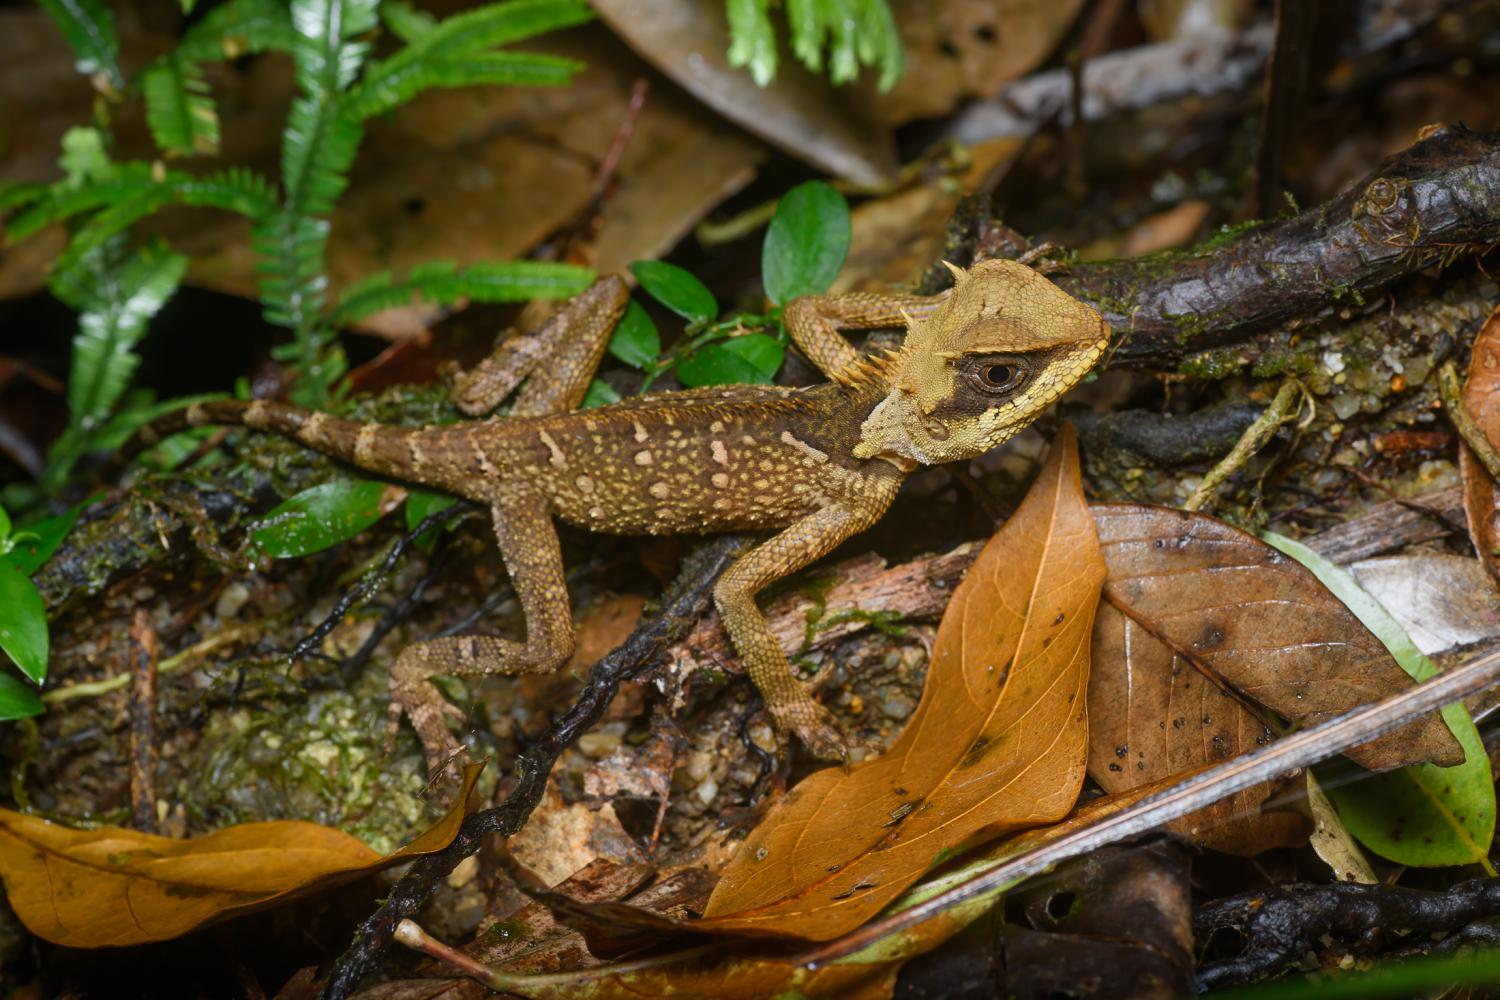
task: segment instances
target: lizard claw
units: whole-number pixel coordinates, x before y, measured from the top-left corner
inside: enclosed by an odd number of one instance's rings
[[[848,753],[845,738],[838,728],[831,713],[808,696],[790,703],[770,708],[778,729],[792,732],[815,758],[848,765]]]

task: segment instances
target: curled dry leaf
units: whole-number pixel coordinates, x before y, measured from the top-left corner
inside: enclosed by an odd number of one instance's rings
[[[171,939],[210,923],[260,909],[444,848],[455,836],[465,816],[482,764],[467,767],[457,803],[438,823],[393,854],[382,856],[348,833],[309,822],[281,821],[241,824],[186,841],[112,826],[82,831],[9,810],[0,810],[0,871],[11,907],[31,932],[56,944],[82,948],[117,947]]]
[[[764,88],[756,86],[748,71],[730,66],[726,54],[730,43],[724,4],[682,0],[598,0],[594,5],[602,20],[640,55],[705,104],[747,130],[820,169],[866,186],[881,186],[893,180],[897,171],[894,145],[888,129],[858,109],[848,97],[792,59],[782,58],[776,79]]]
[[[1462,395],[1464,405],[1491,445],[1500,450],[1500,307],[1489,316],[1476,338]],[[1460,445],[1460,466],[1463,488],[1464,506],[1474,547],[1491,575],[1500,582],[1500,498],[1497,494],[1497,486],[1467,445]]]
[[[981,831],[993,834],[1057,821],[1073,806],[1083,778],[1087,738],[1085,703],[1089,656],[1088,641],[1104,569],[1093,524],[1081,492],[1075,436],[1069,426],[1057,439],[1052,455],[1017,512],[986,546],[954,594],[938,631],[923,698],[906,729],[889,752],[846,771],[829,768],[798,784],[750,836],[726,870],[709,903],[700,929],[825,940],[847,932],[884,907],[942,858]]]

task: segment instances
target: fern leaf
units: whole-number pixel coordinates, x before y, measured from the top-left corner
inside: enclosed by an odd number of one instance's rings
[[[379,16],[386,28],[405,43],[413,42],[433,29],[437,23],[436,19],[424,11],[420,11],[404,0],[382,0],[379,7]]]
[[[178,53],[173,53],[145,69],[142,79],[148,125],[159,148],[168,155],[190,156],[195,154],[216,155],[219,147],[219,121],[208,85],[196,64],[182,59]]]
[[[377,0],[291,0],[291,16],[296,38],[292,51],[296,65],[298,83],[306,95],[329,98],[347,88],[361,68],[368,46],[350,39],[375,27]]]
[[[262,176],[245,168],[236,167],[199,178],[174,171],[168,178],[175,200],[181,204],[198,207],[210,207],[232,212],[254,220],[266,219],[277,211],[278,205],[276,195],[268,181]]]
[[[726,11],[731,40],[727,58],[732,66],[748,67],[756,84],[762,87],[768,86],[775,77],[778,65],[778,53],[769,15],[767,0],[727,0]],[[793,0],[788,0],[789,16]]]
[[[528,261],[484,262],[463,269],[449,261],[434,261],[414,267],[405,279],[396,281],[388,271],[376,274],[348,288],[330,314],[330,321],[339,325],[349,324],[379,312],[406,305],[415,295],[425,301],[448,305],[462,298],[485,302],[511,302],[542,298],[558,298],[581,292],[594,278],[593,270],[563,263]]]
[[[123,86],[123,78],[118,67],[118,42],[115,31],[113,15],[101,0],[41,0],[41,5],[57,25],[74,53],[76,70],[86,76],[104,74],[112,86],[117,89]]]
[[[139,360],[133,349],[146,332],[147,325],[178,287],[187,268],[187,258],[155,242],[136,251],[121,263],[118,259],[120,243],[116,239],[85,255],[77,266],[57,275],[52,284],[54,294],[80,311],[78,334],[74,337],[67,395],[72,426],[86,433],[96,428],[108,415],[128,385]]]
[[[287,4],[281,0],[230,0],[211,10],[199,21],[186,31],[176,53],[179,59],[195,63],[230,58],[267,51],[292,51],[297,39]]]
[[[405,102],[426,86],[457,86],[466,83],[513,82],[502,77],[490,78],[477,71],[472,79],[464,81],[459,68],[465,62],[458,57],[474,55],[491,48],[590,20],[594,14],[582,0],[504,0],[446,18],[391,56],[371,66],[349,97],[362,118],[381,113]],[[560,60],[546,68],[548,72],[558,74],[565,63]],[[535,64],[532,75],[540,77],[541,64]],[[446,73],[440,67],[452,66]]]
[[[408,62],[378,76],[370,75],[350,93],[347,105],[350,114],[361,119],[383,114],[405,103],[422,91],[437,87],[455,87],[479,85],[510,85],[555,86],[567,84],[585,65],[573,60],[544,54],[506,51],[437,56],[418,62]]]

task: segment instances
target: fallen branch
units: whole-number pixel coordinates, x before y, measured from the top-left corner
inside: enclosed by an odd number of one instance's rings
[[[1328,934],[1341,938],[1357,954],[1373,954],[1382,940],[1398,938],[1403,932],[1449,933],[1460,929],[1475,920],[1500,914],[1500,878],[1466,880],[1441,893],[1392,885],[1347,883],[1280,885],[1215,901],[1200,908],[1193,921],[1195,938],[1202,944],[1219,930],[1235,930],[1244,940],[1244,949],[1235,956],[1207,963],[1198,970],[1200,989],[1207,990],[1253,981],[1272,975],[1311,952],[1324,950]]]

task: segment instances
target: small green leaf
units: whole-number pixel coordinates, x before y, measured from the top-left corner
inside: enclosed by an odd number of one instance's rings
[[[690,387],[726,384],[769,384],[779,368],[784,354],[782,346],[773,338],[763,334],[751,334],[706,346],[679,361],[675,369],[678,380],[684,385]]]
[[[420,489],[409,489],[404,506],[404,514],[408,532],[415,530],[428,517],[447,509],[457,503],[457,499],[449,494]],[[430,551],[442,526],[434,526],[417,538],[415,543],[421,548]]]
[[[637,369],[642,369],[658,357],[661,349],[660,338],[657,328],[643,307],[632,299],[612,334],[608,347],[609,353],[618,360]]]
[[[1487,858],[1494,832],[1496,801],[1489,760],[1477,730],[1466,708],[1457,703],[1444,707],[1441,715],[1467,754],[1464,763],[1446,769],[1424,763],[1361,778],[1354,783],[1324,782],[1346,827],[1368,848],[1388,859],[1404,865],[1430,867],[1476,863]],[[1262,532],[1262,538],[1312,571],[1387,648],[1403,669],[1419,682],[1439,673],[1436,666],[1416,648],[1402,626],[1345,571],[1302,544],[1271,532]]]
[[[44,605],[40,595],[25,572],[11,555],[0,557],[0,646],[28,678],[39,685],[45,679],[49,649],[48,629]]]
[[[844,196],[822,181],[809,181],[794,187],[778,203],[764,242],[762,254],[763,281],[767,296],[776,304],[783,305],[799,295],[823,293],[830,287],[846,259],[851,237],[850,215]]]
[[[117,90],[124,82],[117,64],[118,43],[112,13],[102,0],[41,0],[41,4],[61,31],[74,54],[76,71],[87,76],[103,73]]]
[[[778,54],[769,14],[767,0],[726,0],[726,12],[731,42],[727,55],[730,65],[749,68],[752,77],[758,86],[765,87],[776,77]]]
[[[581,409],[589,409],[619,402],[621,398],[618,392],[607,383],[595,377],[591,382],[581,403]]]
[[[385,512],[382,502],[388,486],[382,482],[359,480],[339,480],[311,488],[289,498],[266,515],[252,531],[252,541],[265,553],[276,558],[303,556],[323,550],[355,536],[380,519]]]
[[[0,506],[0,544],[8,539],[11,533],[12,527],[11,519],[3,506]]]
[[[44,706],[34,689],[9,674],[0,673],[0,721],[9,721],[27,718],[40,714],[44,710]]]
[[[64,134],[61,141],[62,150],[58,162],[65,175],[67,187],[77,188],[107,180],[116,170],[109,158],[102,133],[98,128],[74,126],[68,129]]]
[[[645,291],[668,308],[690,321],[705,323],[710,321],[718,314],[718,306],[711,292],[691,273],[675,265],[661,261],[638,261],[629,266]]]
[[[48,560],[71,530],[84,507],[92,501],[86,500],[65,512],[30,523],[24,529],[34,537],[18,544],[9,556],[28,577],[35,574]]]

